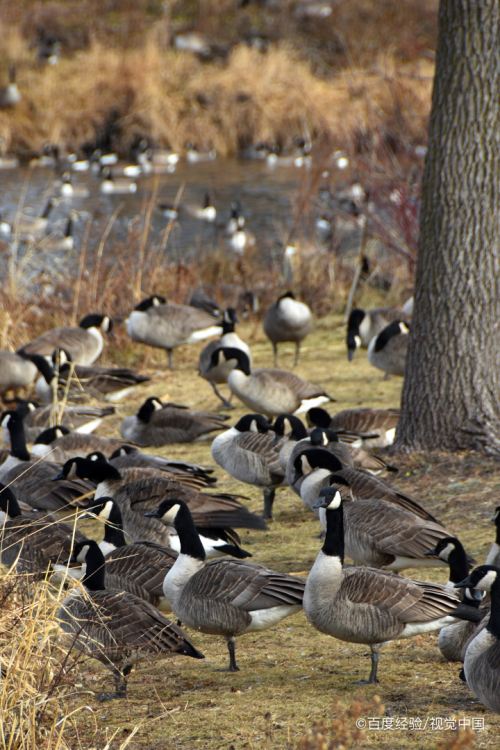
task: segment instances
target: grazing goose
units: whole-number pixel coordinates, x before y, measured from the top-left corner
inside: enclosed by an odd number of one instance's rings
[[[104,522],[104,537],[98,545],[105,558],[105,568],[106,582],[109,588],[127,591],[149,602],[160,610],[171,611],[171,607],[163,595],[163,582],[166,572],[171,568],[177,557],[177,552],[170,548],[152,542],[140,541],[127,544],[123,529],[122,515],[118,506],[112,498],[101,497],[87,508],[84,517],[89,516],[98,518]]]
[[[234,426],[217,436],[213,441],[211,447],[211,453],[214,460],[234,478],[245,483],[264,488],[264,518],[272,518],[272,508],[277,487],[283,484],[285,475],[280,462],[280,446],[287,438],[281,441],[276,441],[276,434],[271,430],[268,420],[260,414],[247,414],[238,421]]]
[[[70,479],[56,484],[53,480],[54,476],[60,469],[60,465],[48,461],[32,460],[26,446],[22,414],[10,411],[4,413],[0,423],[2,427],[7,427],[10,436],[11,448],[9,456],[0,466],[0,480],[7,486],[12,485],[16,493],[17,499],[32,508],[52,511],[67,507],[69,505],[81,503],[93,489],[92,484],[80,479]]]
[[[362,440],[364,447],[373,448],[390,446],[394,441],[396,429],[400,415],[400,409],[382,409],[360,408],[343,410],[332,416],[325,410],[321,408],[314,408],[309,410],[307,417],[309,423],[324,429],[332,429],[340,433],[346,431],[358,435]]]
[[[362,347],[367,348],[371,340],[376,336],[391,323],[395,321],[406,320],[410,316],[404,314],[401,308],[376,308],[369,310],[357,309],[352,310],[348,319],[346,340],[349,362],[353,359],[356,349]]]
[[[102,177],[100,185],[100,192],[107,195],[123,195],[137,192],[137,183],[131,179],[124,177],[115,177],[112,171],[109,167],[105,167],[102,171]]]
[[[229,374],[235,365],[232,361],[221,360],[217,366],[211,366],[212,354],[219,349],[224,348],[232,348],[239,349],[247,354],[251,363],[251,354],[249,346],[235,333],[235,325],[237,321],[236,312],[233,308],[229,308],[223,313],[222,326],[222,336],[217,340],[211,342],[204,347],[200,354],[198,368],[199,374],[210,383],[214,392],[226,408],[231,408],[230,400],[226,400],[219,391],[216,384],[225,384]]]
[[[155,347],[165,349],[167,353],[169,369],[173,369],[173,361],[172,356],[174,348],[183,344],[195,343],[212,336],[220,335],[222,331],[219,320],[202,310],[186,305],[168,303],[164,297],[156,295],[144,300],[135,307],[126,320],[127,334],[134,340]]]
[[[91,365],[101,354],[104,342],[102,332],[109,333],[112,329],[112,322],[108,315],[90,314],[81,319],[78,327],[63,327],[51,329],[47,331],[21,348],[17,353],[24,355],[38,354],[49,358],[55,349],[61,348],[68,352],[75,363],[82,365]]]
[[[304,607],[307,618],[317,630],[345,641],[371,645],[371,671],[367,683],[377,683],[377,671],[380,647],[387,641],[409,637],[438,629],[454,621],[456,617],[474,620],[478,615],[477,610],[462,605],[458,597],[444,587],[434,584],[410,580],[378,569],[359,567],[344,567],[344,508],[340,492],[327,490],[325,496],[321,495],[316,507],[326,511],[326,534],[323,545],[307,578],[304,596]]]
[[[227,382],[231,391],[248,407],[254,411],[269,416],[277,416],[284,413],[304,413],[310,408],[333,400],[322,388],[300,378],[296,375],[288,371],[276,369],[258,369],[251,371],[249,357],[239,349],[223,348],[215,351],[212,355],[211,362],[212,366],[218,366],[222,360],[228,361],[235,360],[236,364],[229,374]]]
[[[91,406],[73,406],[65,405],[63,409],[54,409],[51,405],[39,406],[33,401],[18,401],[17,409],[25,410],[24,423],[25,436],[28,442],[33,442],[43,429],[47,428],[52,420],[72,431],[84,434],[90,434],[100,425],[105,417],[113,414],[116,409],[112,406],[101,407]]]
[[[492,565],[496,567],[500,567],[500,506],[497,506],[492,520],[495,525],[496,529],[495,541],[492,543],[486,559],[486,565]]]
[[[225,636],[229,653],[229,671],[238,671],[235,655],[235,637],[244,633],[268,628],[301,609],[304,586],[303,580],[269,570],[263,566],[240,561],[223,560],[206,563],[206,555],[187,505],[179,499],[164,500],[156,510],[150,511],[146,514],[168,525],[174,524],[180,539],[180,553],[164,580],[164,593],[175,614],[188,626],[209,634]]]
[[[327,478],[327,484],[319,493],[324,497],[332,497],[339,491],[343,500],[345,553],[357,564],[400,572],[407,567],[434,567],[446,564],[440,557],[430,557],[427,551],[449,537],[449,532],[438,523],[425,520],[408,510],[383,500],[363,499],[352,500],[348,484],[337,473]],[[324,511],[319,511],[321,526],[325,526]]]
[[[455,583],[462,581],[469,573],[469,560],[463,547],[459,540],[454,537],[443,537],[434,548],[426,553],[430,557],[438,557],[449,565],[449,580],[446,585],[448,589],[453,589]],[[476,630],[477,624],[471,622],[461,621],[440,629],[438,639],[438,647],[447,661],[463,661],[465,646]],[[478,608],[482,598],[481,593],[472,589],[464,588],[462,597],[462,601],[469,606]]]
[[[490,565],[484,565],[476,568],[463,580],[455,584],[455,587],[473,589],[484,592],[489,592],[491,597],[491,612],[486,627],[478,631],[475,637],[470,640],[465,652],[464,663],[464,671],[467,684],[479,701],[488,708],[496,713],[500,713],[500,568]]]
[[[172,404],[163,404],[157,397],[150,397],[142,405],[136,415],[125,417],[120,426],[120,433],[127,440],[141,446],[160,446],[175,443],[183,443],[192,442],[224,428],[224,423],[227,417],[206,412],[191,412],[188,407]]]
[[[312,313],[309,307],[305,303],[297,301],[292,291],[286,291],[267,311],[263,320],[263,328],[266,335],[272,344],[274,356],[274,364],[276,368],[278,361],[278,342],[295,342],[295,350],[294,367],[298,364],[300,352],[300,346],[303,339],[311,332],[313,325]]]
[[[99,700],[126,697],[127,678],[134,664],[141,659],[159,657],[165,654],[180,654],[200,659],[204,657],[186,637],[181,629],[165,618],[154,606],[129,592],[105,589],[105,568],[103,555],[95,541],[86,540],[76,545],[71,559],[86,564],[86,571],[82,581],[86,592],[74,588],[62,603],[58,613],[59,626],[70,636],[69,642],[71,646],[98,660],[113,673],[116,689],[113,694],[100,694]]]
[[[0,353],[0,396],[11,390],[25,389],[29,389],[33,383],[37,375],[38,371],[35,365],[25,358],[11,351],[2,350]]]
[[[49,568],[55,569],[56,564],[64,562],[69,558],[74,543],[85,538],[74,527],[59,521],[52,515],[43,513],[24,516],[12,489],[0,483],[0,559],[3,565],[10,567],[15,565],[16,573],[28,573],[35,579],[44,579]]]
[[[385,328],[375,337],[371,341],[368,347],[368,360],[375,367],[385,372],[386,377],[390,374],[404,376],[406,357],[410,330],[407,324],[402,321],[394,321]]]
[[[132,541],[148,540],[176,548],[175,531],[156,521],[144,518],[144,511],[157,507],[160,501],[169,497],[179,497],[189,505],[196,525],[202,535],[205,548],[210,556],[228,554],[242,558],[250,555],[241,548],[239,537],[232,527],[259,529],[267,528],[263,519],[247,510],[234,496],[226,494],[205,494],[151,470],[143,469],[132,469],[119,471],[106,461],[101,454],[92,454],[92,458],[74,458],[67,461],[57,478],[85,477],[96,484],[95,499],[105,496],[113,498],[122,512],[124,531]]]

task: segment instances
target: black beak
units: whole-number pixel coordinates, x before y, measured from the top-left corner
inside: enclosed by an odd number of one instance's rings
[[[51,479],[53,480],[51,481],[56,481],[61,480],[65,478],[63,471],[61,471]]]
[[[159,518],[162,516],[161,515],[158,509],[154,509],[156,510],[146,511],[144,514],[145,517],[155,518]]]
[[[325,506],[325,504],[324,499],[321,498],[315,502],[312,507],[314,508],[312,509],[317,509],[324,508]]]
[[[454,584],[455,589],[456,588],[466,588],[470,587],[472,591],[474,587],[471,587],[470,580],[470,576],[468,576],[459,582]]]
[[[438,557],[438,556],[435,551],[436,550],[430,550],[424,553],[424,556],[429,557]]]

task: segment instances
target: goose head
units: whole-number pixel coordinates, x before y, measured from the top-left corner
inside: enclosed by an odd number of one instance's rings
[[[455,588],[464,588],[475,589],[480,591],[489,592],[495,587],[497,590],[500,580],[500,568],[490,565],[483,565],[475,568],[466,578],[459,582],[454,584]]]

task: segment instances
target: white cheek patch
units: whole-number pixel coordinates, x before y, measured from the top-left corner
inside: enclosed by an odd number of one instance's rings
[[[89,550],[89,545],[84,545],[81,549],[77,556],[77,561],[81,563],[85,563],[86,557]]]
[[[168,510],[163,514],[162,519],[165,522],[172,524],[175,520],[175,518],[180,508],[179,504],[175,504]]]
[[[497,572],[492,570],[486,573],[480,580],[476,585],[475,589],[476,588],[482,591],[490,591],[493,585],[497,578]]]
[[[452,553],[455,548],[453,544],[449,543],[439,552],[439,557],[444,560],[448,560],[449,555]]]

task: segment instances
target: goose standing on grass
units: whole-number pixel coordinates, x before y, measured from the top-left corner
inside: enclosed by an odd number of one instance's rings
[[[217,340],[211,342],[204,347],[200,354],[198,367],[199,375],[209,382],[215,394],[222,401],[224,408],[231,408],[231,403],[223,397],[217,388],[217,384],[225,384],[229,374],[234,367],[234,363],[224,360],[219,362],[218,366],[211,366],[212,354],[217,350],[223,348],[232,348],[239,349],[247,354],[251,365],[251,354],[249,346],[236,334],[235,327],[237,320],[236,311],[232,307],[224,311],[222,322],[222,336]]]
[[[235,637],[245,633],[268,628],[301,609],[304,586],[304,581],[294,577],[275,572],[262,566],[241,561],[223,560],[206,563],[206,555],[188,508],[182,501],[173,499],[162,502],[155,511],[150,511],[146,514],[169,525],[174,524],[180,539],[180,554],[164,580],[164,595],[170,601],[173,611],[183,623],[202,632],[225,637],[229,653],[229,672],[238,671],[235,655]]]
[[[71,553],[73,545],[85,537],[72,526],[61,522],[51,515],[43,513],[23,515],[17,499],[11,489],[0,483],[0,559],[3,565],[10,567],[14,565],[17,573],[28,573],[35,579],[43,579],[49,568],[55,569],[56,564],[66,562]]]
[[[164,297],[155,295],[140,302],[130,314],[126,321],[127,334],[134,340],[158,348],[162,348],[167,352],[169,369],[173,369],[173,363],[172,356],[174,348],[183,344],[196,343],[212,336],[220,335],[222,331],[220,320],[201,310],[187,305],[168,303]]]
[[[456,618],[479,620],[478,610],[466,607],[454,593],[437,584],[410,580],[377,569],[360,567],[344,567],[344,510],[340,491],[333,494],[328,490],[325,495],[321,494],[316,506],[326,511],[326,534],[323,545],[307,578],[304,596],[304,607],[307,618],[314,627],[320,631],[345,641],[370,645],[371,651],[371,670],[367,683],[376,683],[380,647],[386,642],[397,639],[410,637],[437,629],[456,621]]]
[[[294,366],[298,365],[301,342],[311,332],[313,325],[312,313],[308,305],[295,299],[294,293],[287,291],[267,310],[263,320],[263,328],[266,335],[272,344],[274,357],[274,364],[276,368],[278,361],[278,342],[295,342],[295,351]]]
[[[98,695],[99,700],[127,697],[127,678],[136,662],[146,658],[159,658],[167,654],[179,654],[196,658],[203,658],[203,654],[197,650],[181,629],[165,618],[154,606],[128,592],[105,589],[105,568],[103,555],[95,541],[86,540],[76,545],[71,560],[86,564],[86,571],[82,581],[86,590],[85,594],[78,590],[72,590],[62,603],[58,613],[59,624],[63,631],[69,635],[71,646],[98,660],[114,674],[115,693]]]
[[[332,416],[325,410],[321,408],[312,408],[307,415],[308,422],[313,425],[325,429],[332,429],[340,433],[345,431],[355,434],[361,438],[363,446],[367,448],[382,448],[390,445],[394,442],[396,429],[400,415],[400,409],[384,409],[358,408],[343,410]]]
[[[473,589],[482,592],[489,592],[491,597],[491,612],[486,627],[480,630],[473,639],[469,641],[464,658],[464,671],[467,684],[479,701],[488,708],[496,713],[500,713],[500,568],[490,565],[484,565],[476,568],[463,580],[455,584],[455,587]]]
[[[196,441],[224,428],[227,417],[207,412],[198,412],[190,411],[188,407],[174,404],[163,404],[157,397],[150,397],[142,405],[136,415],[125,417],[120,427],[120,433],[123,438],[140,446],[160,446],[173,443],[184,443]]]
[[[6,394],[9,391],[16,391],[20,389],[29,389],[33,383],[37,375],[38,371],[36,365],[14,352],[3,350],[0,353],[0,395]]]
[[[371,341],[368,347],[368,360],[375,367],[385,372],[385,376],[394,375],[404,376],[407,349],[410,330],[407,324],[402,321],[394,321],[385,328],[375,337]]]
[[[272,518],[272,508],[277,487],[283,484],[285,475],[280,462],[280,442],[285,441],[277,441],[275,433],[271,430],[268,420],[260,414],[248,414],[241,418],[234,426],[217,436],[213,441],[211,447],[211,453],[214,460],[233,477],[240,481],[259,487],[263,487],[264,497],[264,507],[263,516],[267,519]]]
[[[426,553],[429,557],[437,557],[449,565],[449,580],[447,584],[447,588],[453,589],[455,583],[462,581],[469,573],[469,559],[460,541],[454,537],[443,537],[434,548]],[[440,629],[438,639],[438,646],[443,656],[449,661],[463,661],[464,655],[464,648],[476,630],[478,624],[471,622],[461,621]],[[483,596],[473,589],[464,588],[462,598],[463,604],[478,608]]]
[[[492,543],[486,559],[486,564],[495,566],[500,568],[500,506],[495,507],[495,512],[492,521],[495,525],[496,530],[495,541]]]
[[[235,365],[228,377],[228,384],[231,391],[248,407],[254,411],[269,416],[276,416],[283,413],[293,413],[300,414],[315,406],[334,400],[322,388],[302,379],[293,373],[285,370],[262,368],[251,371],[250,359],[243,351],[231,348],[223,348],[215,351],[211,358],[211,366],[216,367],[223,361],[229,362],[235,360]]]
[[[392,322],[403,320],[407,322],[411,316],[411,312],[406,314],[403,308],[395,308],[376,308],[369,310],[365,310],[357,308],[352,310],[348,319],[346,340],[348,355],[348,361],[352,360],[357,349],[361,347],[367,348],[371,340]]]
[[[110,333],[113,325],[110,316],[99,314],[89,314],[80,320],[78,327],[61,327],[50,329],[20,348],[18,352],[21,356],[35,354],[50,357],[55,349],[62,348],[70,354],[73,362],[82,365],[92,365],[100,355],[104,344],[103,333]]]

